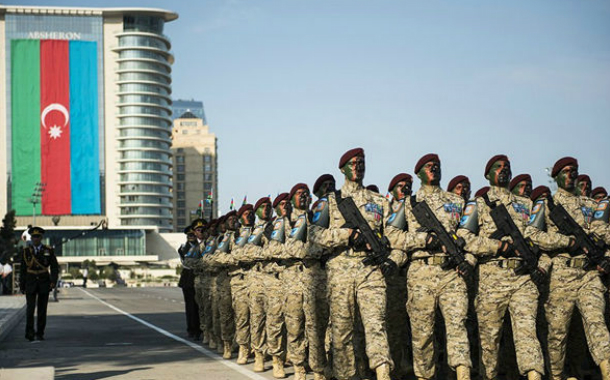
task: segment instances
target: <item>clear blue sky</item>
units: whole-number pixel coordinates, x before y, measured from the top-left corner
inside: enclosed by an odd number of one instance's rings
[[[178,12],[179,19],[166,25],[176,60],[173,70],[173,96],[179,98],[203,100],[210,129],[218,135],[220,209],[226,211],[232,196],[238,206],[246,193],[251,203],[263,196],[289,190],[297,181],[312,184],[319,175],[330,171],[343,184],[337,165],[339,157],[349,148],[363,146],[367,156],[366,184],[376,183],[384,193],[391,178],[402,170],[412,174],[415,162],[424,154],[434,152],[441,155],[444,187],[455,174],[469,175],[475,190],[486,184],[483,175],[484,165],[493,154],[504,153],[510,156],[514,174],[531,173],[535,186],[549,181],[544,170],[562,156],[572,155],[580,159],[580,172],[590,174],[594,186],[610,186],[609,150],[610,132],[610,1],[385,1],[333,0],[127,1],[95,0],[79,1],[44,1],[44,5],[128,7],[135,6],[163,8]]]

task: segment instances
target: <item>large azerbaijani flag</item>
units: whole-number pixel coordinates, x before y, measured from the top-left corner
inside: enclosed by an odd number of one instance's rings
[[[99,152],[98,139],[98,101],[97,42],[87,41],[17,39],[11,41],[12,173],[12,207],[18,215],[32,215],[31,195],[38,181],[46,184],[40,202],[35,213],[45,215],[100,214]]]

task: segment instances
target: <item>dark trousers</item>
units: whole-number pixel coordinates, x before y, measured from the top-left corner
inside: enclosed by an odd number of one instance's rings
[[[26,338],[35,337],[33,335],[44,336],[45,326],[46,326],[47,308],[49,295],[48,286],[46,291],[42,291],[39,286],[34,293],[26,293],[26,300],[27,304],[26,313]],[[34,328],[34,313],[37,306],[37,328],[35,332]]]
[[[198,336],[201,334],[199,316],[199,309],[197,304],[195,300],[195,291],[194,287],[183,287],[182,290],[184,298],[185,306],[185,310],[187,326],[187,330],[188,334],[194,336]]]

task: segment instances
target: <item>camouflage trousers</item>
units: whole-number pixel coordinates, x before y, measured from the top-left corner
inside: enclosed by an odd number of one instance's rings
[[[280,274],[275,271],[271,272],[264,272],[264,290],[267,296],[266,317],[265,329],[267,342],[267,354],[280,357],[284,355],[284,314],[283,314],[285,290],[280,279]]]
[[[209,272],[207,273],[208,281],[208,292],[210,296],[210,309],[211,329],[213,338],[217,342],[219,342],[221,334],[220,323],[219,300],[219,295],[217,285],[217,273],[215,272],[213,273]]]
[[[395,366],[394,370],[392,373],[392,378],[404,378],[410,372],[412,372],[412,361],[410,357],[410,343],[411,337],[406,308],[407,298],[407,291],[406,284],[407,280],[406,273],[406,269],[401,269],[396,273],[386,278],[387,290],[387,301],[386,320],[388,340],[391,356]]]
[[[369,367],[374,370],[381,365],[388,364],[393,368],[393,363],[390,357],[386,327],[386,282],[381,272],[376,266],[365,266],[362,262],[362,257],[339,255],[329,260],[327,264],[328,283],[330,298],[330,316],[332,332],[332,343],[333,363],[335,375],[339,380],[350,379],[356,374],[356,361],[354,353],[354,329],[356,312],[358,308],[362,319],[366,344],[365,350],[369,360]]]
[[[205,280],[203,274],[197,274],[194,281],[195,295],[196,302],[198,306],[200,326],[200,328],[204,335],[208,333],[207,326],[205,322],[206,309],[205,308],[205,297],[204,290]]]
[[[468,294],[466,282],[459,276],[455,270],[444,270],[438,265],[428,265],[422,260],[414,260],[410,265],[407,278],[407,289],[408,293],[407,308],[411,325],[414,373],[418,377],[426,379],[432,379],[435,373],[434,352],[434,329],[436,308],[439,307],[445,322],[446,332],[447,355],[449,366],[453,369],[461,365],[471,368],[470,350],[466,325],[468,309]]]
[[[235,340],[237,344],[242,345],[250,346],[250,319],[248,277],[248,273],[240,273],[238,274],[232,274],[230,277],[231,292],[234,315],[235,331]]]
[[[261,353],[266,353],[266,335],[265,331],[267,302],[267,296],[264,283],[266,275],[262,270],[262,263],[258,262],[249,272],[249,297],[250,319],[250,336],[251,346],[254,351]]]
[[[234,316],[232,304],[230,279],[225,269],[216,276],[218,302],[217,300],[219,315],[220,336],[222,341],[229,342],[233,341],[235,333],[234,320]]]
[[[523,375],[532,370],[544,375],[544,359],[541,347],[536,334],[536,320],[539,292],[529,275],[517,275],[513,269],[503,268],[498,265],[500,261],[494,261],[479,265],[479,286],[476,298],[475,305],[479,327],[479,334],[481,349],[481,374],[484,379],[495,379],[498,374],[498,363],[503,324],[507,310],[509,311],[519,373]]]
[[[287,335],[287,347],[289,359],[296,365],[304,365],[309,354],[309,365],[314,372],[320,373],[324,372],[327,362],[325,346],[326,329],[328,322],[328,306],[326,288],[326,276],[324,270],[320,267],[320,263],[316,261],[309,264],[297,263],[285,268],[282,274],[282,284],[285,292],[284,311]]]
[[[560,376],[564,370],[567,336],[574,307],[577,307],[580,312],[590,352],[597,366],[601,362],[610,358],[610,336],[604,315],[605,307],[605,295],[606,289],[601,280],[599,274],[596,270],[588,271],[578,268],[571,268],[566,265],[566,258],[558,256],[553,259],[548,299],[545,305],[545,312],[548,325],[548,347],[549,363],[552,376]]]

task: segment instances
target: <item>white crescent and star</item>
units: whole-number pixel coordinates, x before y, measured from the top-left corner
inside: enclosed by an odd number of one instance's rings
[[[49,113],[53,111],[58,111],[62,113],[64,117],[64,122],[63,126],[67,125],[69,121],[69,112],[66,107],[58,103],[53,103],[44,108],[41,114],[41,122],[44,128],[47,129],[46,118]],[[61,137],[62,130],[60,126],[54,124],[49,130],[49,134],[51,138],[56,139]]]

